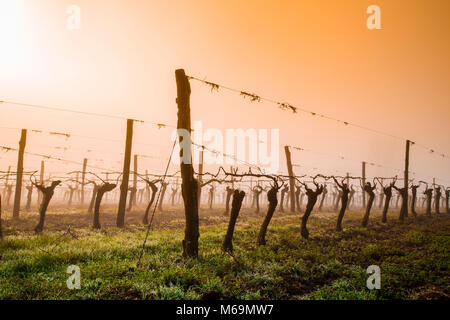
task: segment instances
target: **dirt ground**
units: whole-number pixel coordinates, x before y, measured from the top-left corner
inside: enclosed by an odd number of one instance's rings
[[[50,206],[47,212],[46,217],[44,231],[47,232],[66,231],[69,226],[72,230],[81,229],[90,229],[93,223],[93,215],[88,213],[88,206],[74,206],[68,207],[67,204],[56,204]],[[4,210],[2,214],[3,226],[5,235],[13,235],[21,232],[32,233],[39,220],[39,216],[37,208],[33,208],[28,212],[22,209],[19,220],[13,220],[11,210]],[[180,229],[184,228],[184,209],[180,206],[166,206],[162,212],[157,209],[155,212],[152,227],[153,230],[171,229]],[[224,215],[225,209],[223,206],[216,206],[216,208],[210,209],[203,206],[200,210],[199,214],[200,218],[200,226],[228,223],[228,217]],[[130,211],[126,213],[126,229],[140,231],[147,227],[142,224],[142,220],[145,210],[145,206],[141,205],[134,208]],[[116,224],[117,208],[117,204],[107,204],[102,206],[100,216],[100,220],[102,229],[106,229],[115,228]],[[266,212],[266,206],[263,206],[259,213],[255,213],[255,209],[246,207],[241,209],[238,221],[245,222],[250,219],[259,218],[263,219]],[[327,209],[323,212],[313,212],[312,216],[328,219],[336,219],[337,213]],[[298,212],[290,214],[289,209],[282,213],[278,208],[274,217],[298,215],[300,220],[302,214]],[[151,217],[152,211],[150,211],[149,217]]]

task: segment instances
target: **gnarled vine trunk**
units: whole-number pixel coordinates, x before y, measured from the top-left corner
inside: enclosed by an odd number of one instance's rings
[[[25,206],[26,211],[29,211],[31,207],[32,193],[33,189],[33,185],[31,185],[26,187],[27,191],[27,197],[26,208]]]
[[[412,192],[411,207],[411,211],[414,217],[418,216],[417,215],[416,209],[417,195],[417,190],[419,186],[412,186]]]
[[[306,207],[305,212],[302,218],[301,229],[301,234],[304,239],[308,239],[309,237],[309,232],[307,228],[307,222],[312,211],[317,201],[317,197],[323,192],[323,187],[321,187],[317,186],[316,192],[306,187],[306,193],[308,200]]]
[[[424,193],[426,196],[426,215],[429,217],[431,217],[432,198],[433,189],[427,189]]]
[[[296,208],[297,212],[301,212],[300,200],[301,188],[297,186],[296,189],[295,194]]]
[[[382,222],[385,223],[387,222],[387,215],[389,208],[390,203],[392,196],[392,188],[390,187],[384,189],[385,199],[385,201],[382,213]]]
[[[135,203],[136,188],[132,187],[129,188],[130,194],[129,201],[127,209],[127,212],[130,212],[132,208]]]
[[[88,211],[89,214],[92,214],[93,212],[95,201],[95,199],[97,194],[98,188],[99,188],[97,184],[94,184],[93,188],[92,195],[89,206]]]
[[[162,186],[162,188],[159,201],[158,205],[158,209],[161,213],[163,210],[163,202],[165,194],[167,187],[167,183],[163,183]]]
[[[325,187],[319,204],[319,206],[318,211],[322,211],[323,206],[325,198],[326,198],[328,192],[326,188]]]
[[[446,209],[448,215],[450,213],[449,204],[450,193],[450,189],[448,190],[446,190]]]
[[[58,180],[57,181],[53,181],[51,185],[49,187],[45,187],[42,185],[36,185],[37,188],[43,193],[43,197],[39,212],[40,216],[39,222],[37,226],[36,226],[34,230],[37,234],[43,231],[45,220],[46,211],[50,202],[50,201],[54,194],[54,189],[62,182]]]
[[[233,189],[227,186],[226,189],[226,206],[224,214],[224,216],[228,216],[229,214],[230,209],[229,205],[232,194],[233,196],[234,191]]]
[[[286,187],[282,189],[281,193],[280,204],[279,211],[284,212],[284,201],[285,195],[288,191],[288,187]]]
[[[104,194],[112,190],[116,187],[116,184],[115,184],[106,183],[101,186],[97,188],[97,193],[95,199],[95,206],[94,213],[93,228],[96,229],[100,229],[101,227],[99,219],[100,211],[99,213],[100,207],[100,205]]]
[[[278,202],[277,197],[278,188],[276,187],[272,187],[267,193],[268,202],[269,202],[267,213],[263,222],[260,228],[259,234],[257,240],[257,244],[259,245],[263,245],[267,244],[265,238],[268,226],[277,206]]]
[[[150,182],[147,182],[151,190],[151,196],[148,204],[145,211],[143,219],[143,224],[148,224],[148,221],[149,211],[153,203],[158,189],[157,188],[155,184]]]
[[[231,253],[233,252],[233,248],[232,241],[235,225],[241,208],[243,200],[245,196],[245,192],[237,190],[235,190],[233,196],[232,205],[229,224],[228,227],[223,243],[222,248],[224,252],[228,252]]]
[[[436,214],[440,214],[440,204],[441,196],[441,192],[440,188],[436,188],[435,191],[435,210]]]
[[[367,205],[365,214],[363,219],[362,224],[363,227],[367,227],[371,210],[375,196],[374,189],[369,184],[368,188],[367,185],[364,189],[364,191],[368,193],[369,197]]]
[[[342,191],[341,202],[341,208],[339,212],[338,218],[337,220],[336,231],[342,231],[342,223],[343,219],[348,203],[350,190],[349,189],[345,189]]]

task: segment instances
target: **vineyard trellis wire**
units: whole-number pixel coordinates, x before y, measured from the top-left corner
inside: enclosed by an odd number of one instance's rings
[[[374,181],[378,178],[384,180],[402,180],[401,178],[393,177],[374,177],[371,182],[365,182],[366,177],[350,176],[333,176],[321,174],[313,175],[301,175],[267,174],[264,169],[256,165],[240,159],[233,155],[218,151],[195,142],[191,141],[190,147],[194,146],[215,154],[221,154],[222,156],[230,158],[244,166],[248,167],[248,171],[239,172],[237,167],[227,172],[222,166],[217,173],[203,172],[192,170],[192,173],[197,177],[207,177],[212,178],[203,185],[215,182],[221,184],[223,183],[232,184],[244,183],[244,177],[250,177],[257,178],[261,182],[263,177],[269,185],[270,189],[268,193],[269,201],[269,206],[273,212],[268,212],[264,222],[266,230],[275,209],[277,205],[273,196],[276,198],[277,192],[283,187],[281,204],[283,204],[283,195],[287,186],[287,181],[292,179],[297,182],[294,187],[301,188],[305,188],[309,206],[310,198],[308,192],[314,192],[316,198],[323,191],[319,191],[324,185],[333,183],[328,181],[333,178],[336,184],[343,187],[336,182],[336,178],[340,178],[347,181],[356,179],[359,180],[363,195],[365,191],[375,188],[378,184]],[[362,127],[356,124],[334,118],[304,109],[296,107],[290,104],[277,102],[243,90],[236,90],[225,87],[224,88],[238,92],[242,96],[256,102],[265,101],[275,103],[284,110],[307,112],[315,116],[316,115],[329,120],[333,120],[346,125],[350,125],[403,140],[403,138],[395,136],[369,128]],[[30,107],[62,112],[72,112],[91,116],[112,118],[117,119],[127,119],[127,121],[142,123],[147,123],[155,126],[159,129],[167,127],[176,127],[160,123],[131,119],[119,116],[63,109],[38,105],[31,105],[9,101],[5,100],[0,103],[8,103],[26,107]],[[137,265],[139,267],[149,233],[151,228],[157,205],[163,192],[163,188],[159,188],[158,197],[152,212],[151,220],[147,227],[147,232],[142,247]],[[149,175],[161,177],[162,185],[168,176],[168,171],[173,152],[176,145],[175,139],[169,158],[159,158],[163,160],[168,160],[166,168],[163,175],[159,175],[152,173]],[[38,153],[24,152],[27,154],[41,157],[80,165],[84,163]],[[75,173],[80,173],[85,174],[86,172],[76,172],[72,171],[65,176],[52,176],[53,179],[60,178],[66,183],[79,183],[78,178],[74,179],[71,175]],[[53,131],[49,131],[31,130],[35,133],[46,133],[64,137],[68,140],[73,134]],[[97,166],[88,165],[90,168],[103,171],[107,174],[118,174],[117,179],[117,184],[123,172],[113,171]],[[212,91],[217,90],[222,86],[209,82],[186,76],[186,80],[197,80],[202,81],[211,87]],[[261,232],[261,238],[257,241],[261,244],[265,244],[265,232],[262,227]],[[18,149],[5,146],[0,146],[4,151],[19,151]],[[380,165],[369,161],[368,164],[396,170],[402,170]],[[154,156],[141,153],[134,156],[153,158]],[[127,174],[144,175],[136,170],[127,172]],[[315,191],[309,188],[311,183],[317,187]],[[305,149],[298,147],[291,147],[300,151],[306,151]],[[431,149],[427,149],[427,147],[420,145],[432,153],[438,153]],[[409,185],[409,179],[405,177],[404,181],[407,186]],[[9,172],[7,176],[13,175],[15,173]],[[340,157],[348,160],[357,161],[344,157]],[[105,183],[103,179],[97,176],[98,179]],[[225,177],[219,179],[220,173]],[[319,184],[316,180],[323,179]],[[251,172],[256,169],[258,173]],[[93,179],[87,179],[89,183]],[[439,186],[436,182],[433,186]],[[233,176],[231,180],[226,179]],[[189,132],[193,131],[190,127]],[[123,141],[114,140],[122,143]],[[183,177],[182,172],[179,176]],[[379,180],[378,183],[383,186]]]
[[[395,139],[405,141],[409,139],[395,135],[376,129],[365,126],[360,125],[349,121],[346,121],[336,118],[317,112],[298,107],[286,102],[281,102],[271,99],[262,97],[262,96],[253,93],[249,93],[244,90],[240,90],[225,86],[196,77],[192,76],[187,76],[188,79],[198,81],[203,83],[211,88],[211,92],[220,90],[218,88],[222,88],[232,92],[238,93],[245,98],[245,97],[249,97],[252,102],[259,102],[263,101],[275,104],[281,109],[290,111],[293,113],[301,112],[336,122],[347,126],[351,126],[378,134],[390,137]],[[423,144],[411,141],[412,144],[415,144],[423,148],[431,153],[436,154],[444,158],[450,159],[450,156],[443,153],[437,151],[434,148],[428,147]]]

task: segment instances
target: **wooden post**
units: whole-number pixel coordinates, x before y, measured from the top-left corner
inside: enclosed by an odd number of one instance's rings
[[[85,189],[84,191],[85,183],[85,179],[87,164],[88,159],[84,157],[82,170],[81,185],[81,195],[80,202],[82,206],[84,203],[84,195]]]
[[[203,147],[201,152],[200,150],[200,155],[198,171],[198,208],[200,208],[201,199],[202,187],[203,180],[202,178],[203,170],[203,166],[204,152]]]
[[[11,170],[11,166],[8,166],[7,174],[5,179],[4,190],[3,188],[3,193],[2,197],[5,199],[6,198],[7,188],[8,190],[9,177]]]
[[[125,218],[125,214],[127,195],[128,191],[130,168],[131,154],[132,144],[133,128],[134,120],[130,119],[127,119],[127,128],[125,150],[124,159],[124,163],[122,177],[122,181],[120,189],[120,194],[118,210],[117,219],[116,223],[117,227],[121,228],[124,226]]]
[[[24,154],[26,143],[27,130],[26,129],[22,129],[21,134],[21,138],[19,144],[18,160],[17,167],[16,179],[15,194],[13,212],[13,218],[19,218],[20,206],[22,186],[23,170],[23,162]]]
[[[182,193],[184,202],[186,223],[185,228],[185,237],[183,241],[183,256],[187,257],[198,258],[198,253],[199,224],[198,213],[198,200],[197,196],[198,188],[198,184],[194,177],[193,173],[192,159],[188,159],[185,164],[183,152],[190,152],[191,143],[190,95],[191,91],[189,81],[183,69],[179,69],[175,71],[177,87],[177,92],[178,120],[177,127],[179,136],[180,150],[180,163],[182,183]],[[184,150],[182,146],[182,140],[188,138],[189,150]],[[183,138],[182,134],[188,135]]]
[[[138,167],[138,155],[135,154],[134,157],[134,163],[133,182],[133,191],[132,195],[133,199],[132,201],[134,205],[137,205],[137,183],[138,175],[137,177]]]
[[[346,182],[348,187],[350,187],[350,181],[349,183],[350,179],[349,174],[347,171],[346,178]]]
[[[410,140],[406,140],[405,162],[404,181],[404,186],[405,190],[402,198],[403,202],[402,205],[401,220],[408,216],[408,195],[409,177],[409,162],[410,144]]]
[[[362,185],[365,186],[366,182],[366,163],[364,160],[362,163]],[[366,206],[366,197],[365,192],[366,191],[362,190],[362,205],[364,209]]]
[[[291,212],[295,212],[295,182],[293,170],[292,168],[291,155],[289,148],[289,146],[285,146],[285,151],[287,164],[287,168],[289,176],[290,176],[289,180],[290,188],[289,186],[290,196],[290,208]]]

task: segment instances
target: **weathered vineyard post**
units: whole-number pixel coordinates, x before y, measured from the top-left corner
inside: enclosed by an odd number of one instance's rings
[[[362,185],[365,186],[366,184],[366,163],[364,160],[362,163]],[[362,191],[362,207],[365,208],[366,208],[366,198],[364,188]]]
[[[138,175],[137,177],[138,167],[138,156],[136,153],[134,156],[134,165],[133,180],[132,199],[132,201],[133,205],[137,205],[137,183]]]
[[[80,204],[82,205],[84,204],[85,190],[85,180],[87,164],[88,159],[84,157],[82,170],[81,185],[81,191]]]
[[[6,174],[4,186],[3,193],[3,198],[6,198],[6,196],[8,188],[9,181],[9,177],[11,170],[11,166],[8,166],[7,174]]]
[[[198,179],[197,177],[198,183],[198,208],[200,208],[201,198],[202,189],[203,179],[203,164],[204,152],[202,149],[199,154],[199,158],[198,175]]]
[[[295,202],[296,204],[295,197],[295,181],[294,176],[291,159],[291,154],[289,148],[289,146],[285,146],[285,151],[287,164],[287,168],[289,176],[289,182],[290,188],[289,186],[290,198],[290,208],[291,212],[295,212]]]
[[[27,131],[26,129],[22,129],[21,134],[21,138],[19,144],[18,160],[16,178],[15,194],[13,212],[13,218],[17,219],[19,217],[21,197],[22,186],[23,170],[23,161],[26,142]]]
[[[408,192],[409,186],[408,188],[409,182],[409,162],[410,144],[410,140],[406,140],[405,162],[404,181],[404,192],[402,192],[402,203],[400,217],[400,221],[403,221],[408,215]]]
[[[130,119],[127,119],[127,129],[125,150],[123,171],[122,176],[122,181],[120,189],[120,194],[118,210],[116,225],[120,228],[124,226],[126,202],[127,198],[129,180],[130,168],[131,154],[132,144],[133,128],[134,120]]]
[[[178,121],[177,125],[180,148],[180,163],[182,183],[182,192],[185,210],[185,217],[186,221],[185,232],[185,237],[183,241],[183,257],[198,258],[199,221],[198,214],[198,199],[197,195],[198,189],[198,182],[194,179],[191,152],[191,130],[190,107],[190,95],[191,91],[189,81],[183,69],[179,69],[175,71],[177,87],[177,91]],[[187,138],[189,141],[182,141]]]

